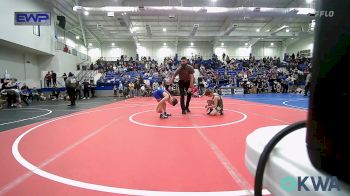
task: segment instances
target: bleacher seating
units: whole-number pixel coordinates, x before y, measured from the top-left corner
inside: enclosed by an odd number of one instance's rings
[[[258,65],[261,60],[255,60],[254,62],[250,62],[246,60],[235,60],[235,69],[227,69],[226,65],[216,59],[210,59],[208,60],[196,60],[192,63],[197,68],[204,66],[206,70],[210,70],[217,74],[220,79],[218,82],[218,87],[226,85],[230,82],[225,76],[225,72],[228,77],[236,78],[237,83],[241,82],[242,78],[238,77],[238,74],[242,73],[242,70],[246,75],[249,69],[248,78],[251,82],[252,81],[257,78],[258,75],[262,75],[269,76],[270,74],[272,64],[252,68],[247,67],[251,64]],[[145,76],[145,65],[140,62],[133,61],[127,63],[131,66],[127,68],[124,67],[123,71],[106,71],[104,76],[102,80],[97,81],[97,86],[108,86],[119,85],[119,82],[125,82],[134,81],[140,77],[145,80],[149,80],[151,85],[155,82],[162,82],[162,76],[154,77]],[[282,62],[277,64],[273,64],[274,67],[278,67],[280,73],[282,68],[287,70],[288,66],[285,66]],[[308,68],[308,64],[300,64],[297,66],[298,70],[303,71]],[[101,62],[104,68],[108,65],[118,63],[111,61],[109,62]],[[177,66],[181,62],[176,59],[173,63]],[[216,87],[216,83],[210,83],[208,87]]]

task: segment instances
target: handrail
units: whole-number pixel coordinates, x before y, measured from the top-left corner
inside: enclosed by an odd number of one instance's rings
[[[77,50],[77,48],[73,47],[67,45],[68,50],[67,54],[70,54],[78,57],[83,60],[88,61],[90,61],[91,57],[86,54],[82,53]],[[55,50],[58,51],[64,51],[64,49],[66,45],[65,43],[64,45],[64,43],[57,40],[56,39],[55,46]]]

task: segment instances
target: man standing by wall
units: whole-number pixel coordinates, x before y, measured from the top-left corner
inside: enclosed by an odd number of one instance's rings
[[[51,83],[52,77],[50,71],[45,75],[46,85],[46,87],[51,87]]]
[[[76,92],[77,82],[75,76],[70,72],[68,75],[68,77],[65,82],[66,86],[66,89],[70,99],[71,104],[67,106],[75,106],[76,93],[74,92]]]
[[[56,82],[57,84],[57,75],[52,69],[51,74],[53,86],[57,86]]]
[[[182,112],[182,114],[186,114],[186,112],[190,113],[189,106],[190,102],[192,93],[192,89],[194,86],[194,69],[192,66],[188,65],[188,61],[186,57],[182,57],[181,60],[181,64],[175,72],[170,81],[170,84],[173,84],[174,80],[177,75],[179,75],[179,84],[180,96],[180,100]],[[187,91],[187,95],[186,106],[185,103],[184,96]]]

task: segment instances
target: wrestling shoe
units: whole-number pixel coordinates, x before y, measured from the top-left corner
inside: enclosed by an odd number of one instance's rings
[[[163,119],[167,119],[169,117],[167,115],[161,114],[160,113],[160,118]]]

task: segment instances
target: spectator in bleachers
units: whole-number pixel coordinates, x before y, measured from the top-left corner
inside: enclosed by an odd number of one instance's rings
[[[118,96],[118,88],[116,84],[114,84],[113,89],[113,94],[115,97]]]
[[[120,80],[118,90],[118,97],[122,97],[123,95],[124,87],[123,89],[123,84]]]
[[[288,83],[287,76],[283,76],[283,78],[281,80],[282,93],[288,93]]]
[[[159,83],[155,81],[154,83],[153,81],[152,88],[154,90],[155,90],[159,87]]]
[[[226,60],[225,60],[228,65],[230,62],[231,61],[229,56],[227,54],[226,56]]]
[[[195,96],[196,98],[199,97],[199,92],[198,85],[195,84],[192,92],[194,98]]]
[[[134,87],[135,89],[134,92],[135,90],[135,95],[136,97],[140,96],[141,83],[140,80],[137,79],[134,83]]]
[[[147,90],[145,84],[143,84],[140,89],[141,96],[143,97],[147,96],[148,92],[147,94]]]
[[[77,81],[76,90],[76,100],[82,99],[81,93],[82,95],[81,90],[82,92],[82,86],[80,82],[81,81]]]
[[[303,74],[308,73],[303,67],[307,67],[309,60],[298,58],[289,62],[280,62],[279,58],[275,57],[265,57],[261,60],[257,60],[251,54],[249,59],[228,59],[231,61],[225,63],[219,60],[214,53],[212,59],[203,62],[198,53],[194,57],[195,65],[200,65],[200,75],[202,76],[204,81],[209,81],[208,85],[220,87],[220,86],[225,85],[236,84],[238,87],[243,85],[242,80],[245,75],[248,79],[248,81],[252,83],[254,89],[260,93],[267,92],[269,85],[265,80],[269,80],[272,84],[276,79],[281,85],[281,91],[284,92],[288,91],[284,82],[284,80],[288,80],[290,73],[295,79],[295,85],[303,84],[304,78]],[[98,80],[99,83],[104,82],[109,83],[113,81],[110,75],[114,78],[131,81],[135,79],[135,74],[140,74],[144,77],[150,77],[151,83],[155,85],[158,81],[166,80],[168,72],[177,68],[179,62],[167,57],[158,65],[158,63],[150,58],[141,57],[140,61],[126,62],[121,66],[113,62],[103,62],[101,64],[116,65],[116,69],[110,71],[105,76]],[[258,77],[260,77],[260,83],[256,82]],[[161,83],[165,86],[164,81]],[[225,61],[227,57],[225,54]],[[161,80],[157,77],[161,77]],[[260,88],[258,90],[258,84]]]
[[[131,81],[128,85],[129,91],[129,97],[132,98],[135,96],[135,86],[134,82]]]

